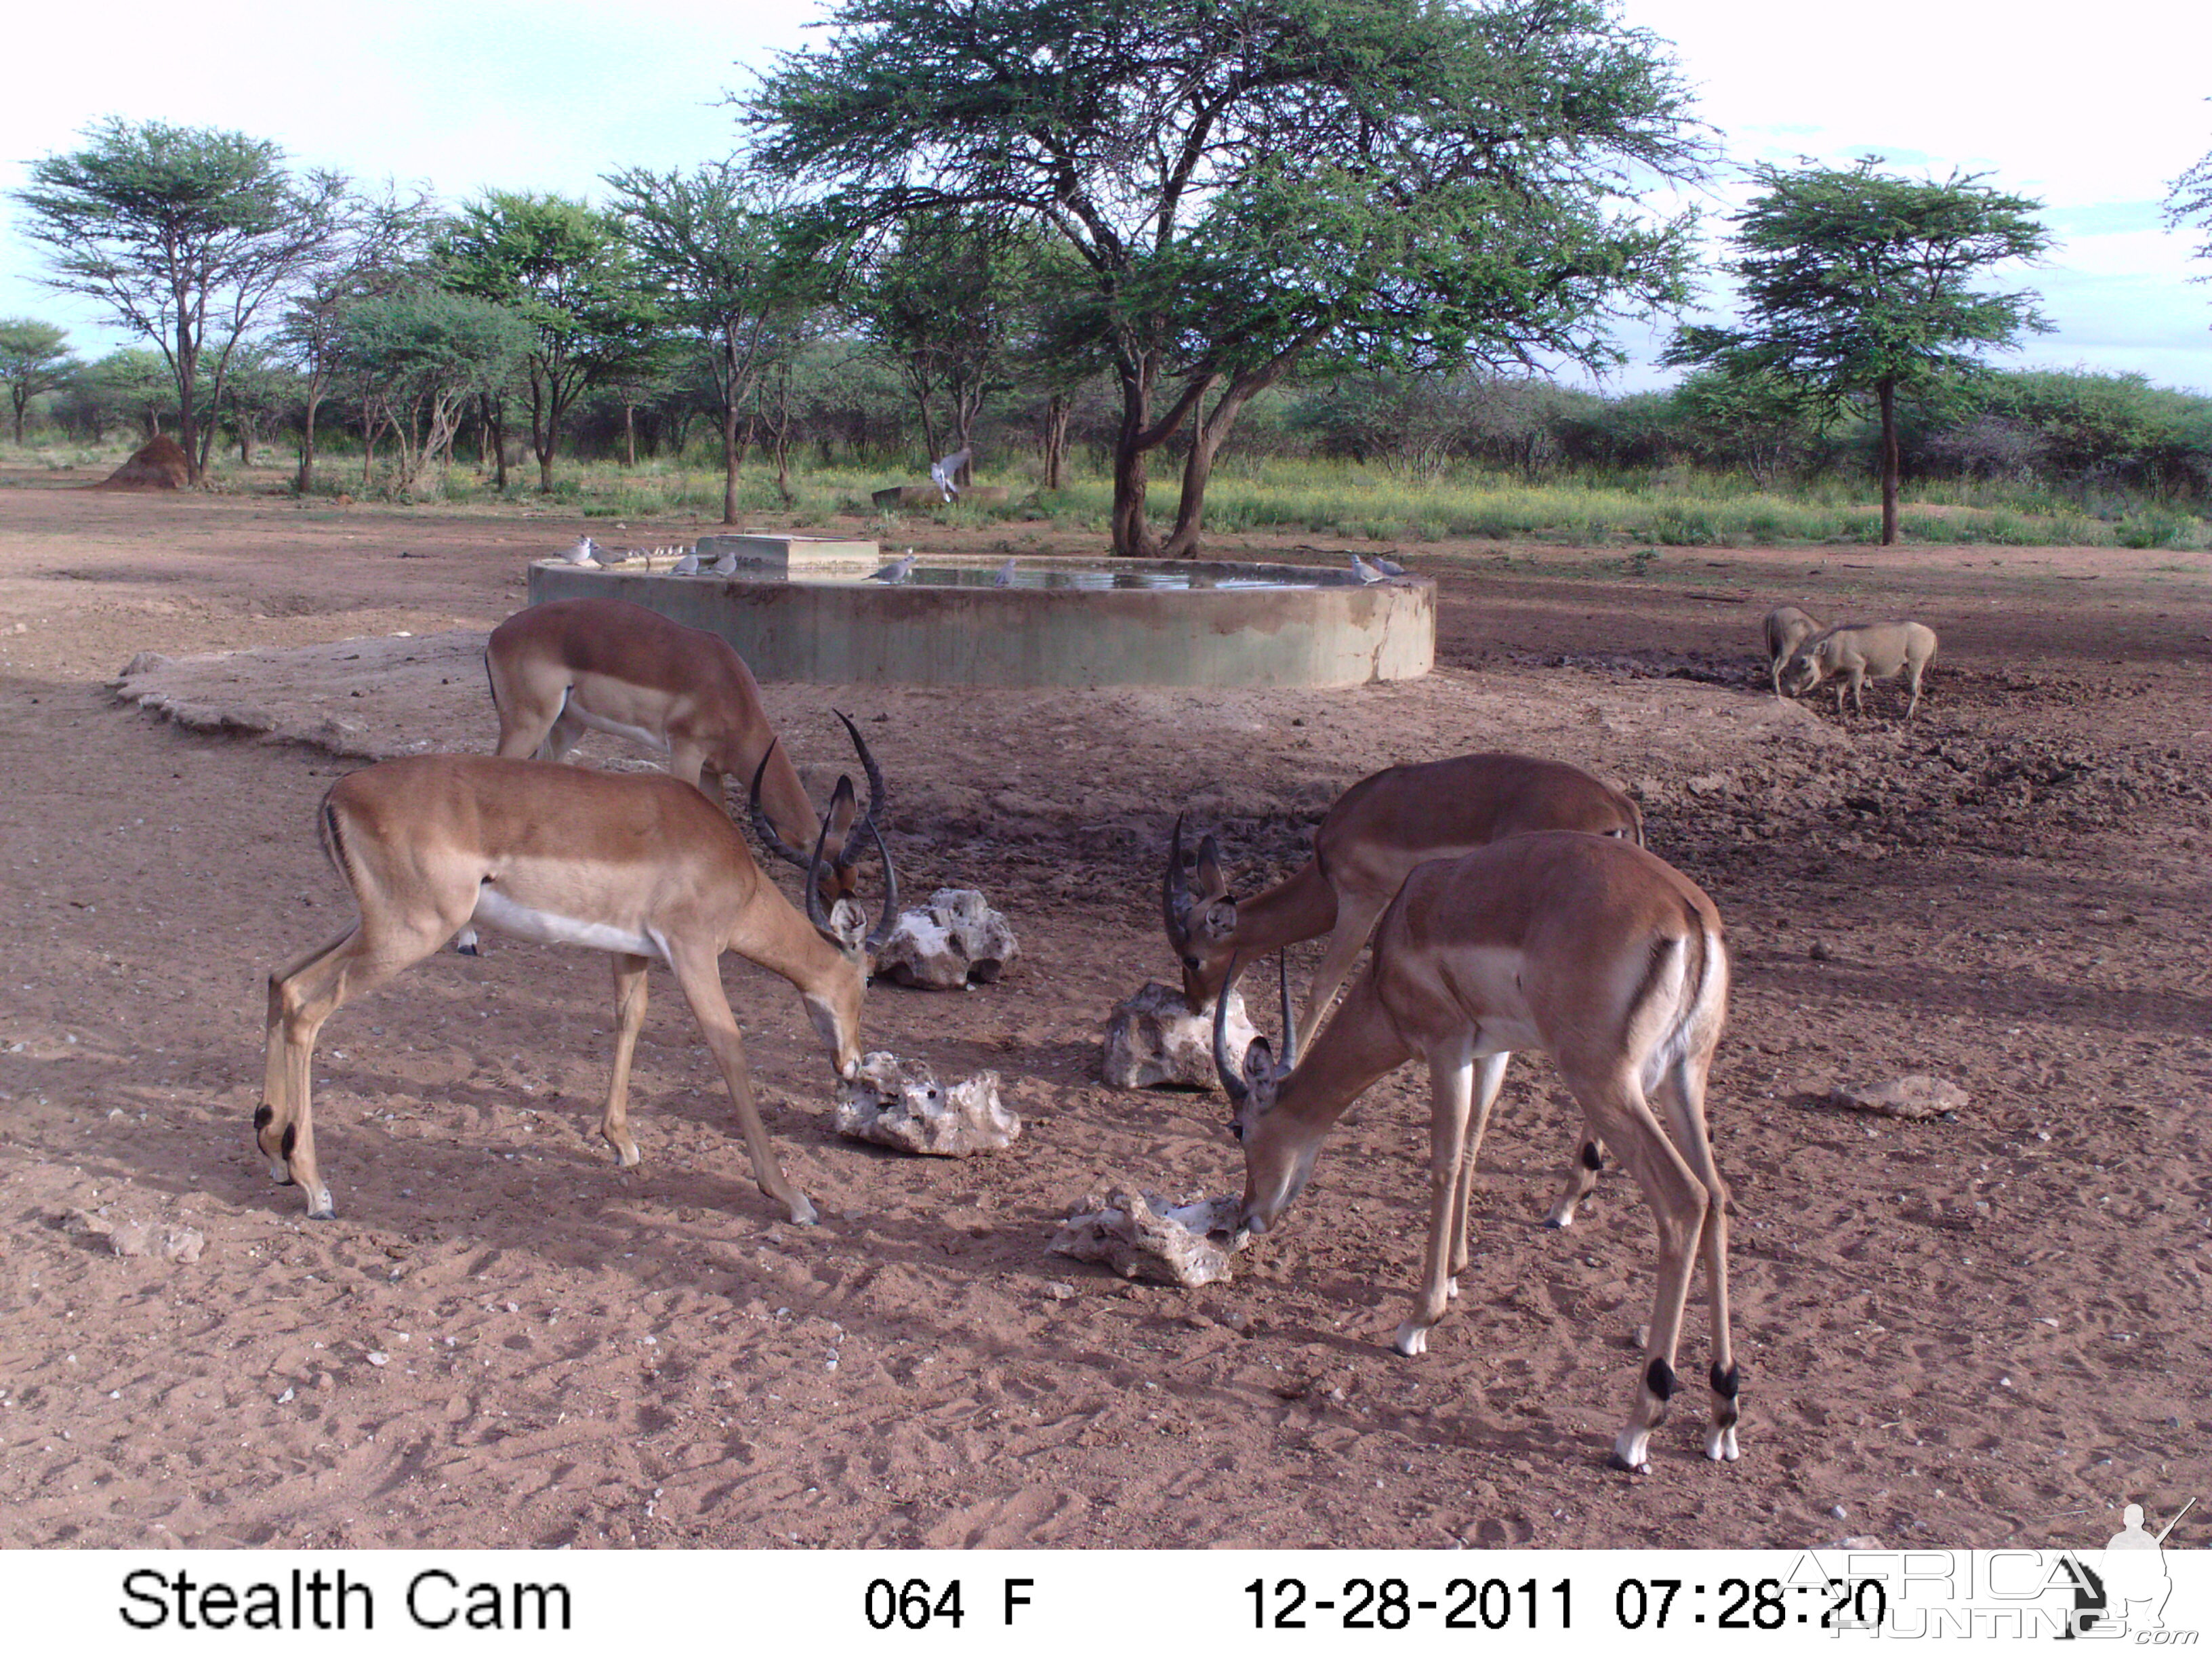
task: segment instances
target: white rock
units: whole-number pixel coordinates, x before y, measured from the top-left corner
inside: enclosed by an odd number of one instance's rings
[[[1242,1200],[1230,1194],[1172,1207],[1161,1197],[1119,1188],[1109,1194],[1103,1208],[1069,1218],[1048,1246],[1053,1252],[1080,1260],[1102,1261],[1126,1278],[1141,1277],[1193,1289],[1231,1277],[1233,1251],[1224,1237],[1233,1225]]]
[[[838,1085],[835,1122],[839,1133],[923,1155],[962,1158],[1007,1147],[1021,1133],[1020,1118],[1000,1102],[998,1074],[987,1071],[958,1084],[941,1085],[926,1063],[902,1061],[887,1052],[864,1054],[856,1078]]]
[[[993,983],[1018,957],[1018,945],[1006,917],[989,906],[982,893],[971,890],[938,889],[924,909],[905,911],[876,958],[876,976],[917,988],[956,989],[973,983]]]
[[[1213,1056],[1212,1016],[1189,1014],[1181,990],[1152,981],[1113,1009],[1105,1031],[1103,1079],[1110,1087],[1139,1088],[1167,1085],[1216,1091],[1219,1086]],[[1224,1037],[1232,1064],[1241,1065],[1247,1047],[1257,1034],[1246,1012],[1241,993],[1230,990]]]
[[[1910,1074],[1875,1086],[1844,1085],[1835,1090],[1834,1101],[1845,1107],[1908,1120],[1924,1120],[1961,1110],[1971,1102],[1969,1093],[1945,1079],[1924,1074]]]

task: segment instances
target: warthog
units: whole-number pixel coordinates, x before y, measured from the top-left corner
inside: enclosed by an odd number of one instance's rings
[[[1820,632],[1825,625],[1805,611],[1793,605],[1783,605],[1769,611],[1763,621],[1763,635],[1777,699],[1782,698],[1781,677],[1783,668],[1801,643]]]
[[[1835,625],[1802,644],[1785,665],[1780,675],[1780,688],[1792,697],[1801,695],[1830,676],[1845,676],[1856,712],[1863,713],[1863,686],[1867,678],[1887,678],[1902,672],[1909,673],[1911,696],[1905,718],[1911,719],[1921,697],[1923,675],[1937,647],[1937,636],[1930,628],[1912,620],[1880,623]],[[1842,713],[1844,683],[1840,680],[1837,687],[1838,714]]]

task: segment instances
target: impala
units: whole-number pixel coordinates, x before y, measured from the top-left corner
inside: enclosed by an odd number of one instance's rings
[[[1181,961],[1187,1007],[1197,1014],[1214,1005],[1230,979],[1230,964],[1325,934],[1328,937],[1297,1034],[1309,1042],[1382,912],[1415,866],[1430,860],[1459,856],[1507,836],[1549,829],[1581,830],[1643,843],[1641,813],[1632,799],[1568,763],[1511,754],[1482,753],[1387,769],[1355,783],[1338,799],[1316,832],[1313,855],[1295,874],[1246,902],[1231,897],[1214,836],[1205,836],[1193,866],[1186,866],[1179,817],[1164,886],[1164,918],[1170,942]],[[1593,1140],[1579,1147],[1547,1224],[1565,1228],[1595,1183],[1603,1149]],[[1468,1159],[1470,1173],[1505,1062],[1501,1055],[1483,1103]]]
[[[817,821],[798,773],[769,729],[757,681],[728,641],[623,599],[599,598],[555,601],[526,608],[492,630],[484,659],[500,730],[497,755],[561,761],[589,729],[620,737],[666,757],[671,775],[696,785],[712,799],[723,802],[731,779],[752,777],[753,821],[775,826],[766,844],[781,857],[803,868],[810,862],[801,848],[817,840]],[[825,905],[857,896],[855,864],[868,839],[884,795],[881,773],[853,722],[841,713],[870,783],[867,811],[856,828],[848,815],[833,820],[821,878]],[[473,954],[474,930],[463,930],[457,946]]]
[[[440,755],[393,760],[345,777],[326,793],[317,816],[325,852],[351,888],[360,918],[345,933],[273,972],[269,980],[264,1092],[253,1122],[273,1177],[302,1187],[310,1218],[330,1219],[333,1206],[317,1165],[309,1085],[314,1041],[338,1006],[430,955],[471,922],[539,942],[576,944],[613,953],[616,1020],[612,1077],[599,1130],[625,1168],[640,1160],[626,1118],[629,1066],[647,1006],[647,967],[657,959],[671,969],[720,1069],[746,1143],[757,1185],[796,1223],[811,1224],[815,1207],[784,1176],[757,1112],[739,1031],[720,980],[720,956],[731,951],[787,979],[798,990],[841,1078],[859,1066],[859,1020],[873,954],[897,914],[896,875],[878,832],[870,831],[884,866],[886,896],[878,926],[863,938],[866,914],[850,899],[825,908],[819,883],[827,829],[817,835],[802,916],[764,875],[730,816],[690,784],[663,775],[613,775],[535,761]],[[834,804],[850,815],[854,787],[841,776]]]
[[[1234,1104],[1248,1171],[1237,1237],[1267,1233],[1306,1185],[1327,1131],[1369,1085],[1413,1057],[1425,1058],[1431,1075],[1430,1230],[1421,1291],[1393,1343],[1401,1354],[1420,1355],[1468,1262],[1464,1179],[1471,1108],[1477,1086],[1492,1093],[1510,1050],[1547,1050],[1581,1107],[1588,1130],[1616,1150],[1653,1210],[1659,1243],[1657,1285],[1634,1405],[1610,1459],[1620,1468],[1645,1468],[1649,1437],[1678,1387],[1674,1360],[1695,1255],[1705,1263],[1711,1311],[1712,1414],[1705,1450],[1713,1460],[1735,1459],[1740,1375],[1731,1355],[1727,1277],[1727,1190],[1714,1166],[1703,1105],[1708,1071],[1725,1016],[1729,969],[1719,918],[1710,899],[1685,876],[1634,845],[1571,832],[1514,836],[1455,860],[1429,862],[1412,873],[1381,921],[1370,964],[1334,1018],[1302,1054],[1292,1028],[1282,1063],[1256,1038],[1237,1072],[1226,1054],[1221,1003],[1216,1008],[1215,1061]],[[1664,1130],[1648,1103],[1656,1095],[1667,1110]]]

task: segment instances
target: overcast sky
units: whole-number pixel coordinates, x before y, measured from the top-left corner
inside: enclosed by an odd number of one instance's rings
[[[629,165],[679,167],[731,153],[737,131],[721,95],[808,35],[809,6],[737,0],[664,0],[618,9],[557,0],[385,0],[361,8],[300,5],[293,0],[210,0],[203,5],[113,0],[86,10],[44,4],[6,31],[13,71],[0,102],[0,191],[21,186],[30,161],[70,148],[78,132],[106,115],[227,128],[277,141],[298,161],[429,185],[450,202],[490,186],[597,195],[599,174]],[[2158,212],[2171,180],[2212,147],[2212,4],[2203,0],[2118,0],[2069,11],[2021,9],[2008,25],[1965,0],[1856,0],[1847,7],[1779,7],[1769,0],[1624,0],[1626,16],[1671,42],[1731,161],[1847,162],[1872,153],[1912,177],[1987,172],[1991,186],[2040,200],[2059,244],[2045,263],[2002,280],[2039,290],[2055,328],[2005,362],[2140,372],[2159,384],[2212,392],[2212,263],[2190,257],[2196,238],[2162,230]],[[33,314],[68,325],[79,351],[94,356],[122,341],[92,307],[38,286],[36,252],[15,230],[10,201],[0,203],[0,315]],[[1632,361],[1613,386],[1633,390],[1672,378],[1651,366],[1663,330],[1623,332]],[[1698,193],[1716,233],[1745,192],[1725,176]]]

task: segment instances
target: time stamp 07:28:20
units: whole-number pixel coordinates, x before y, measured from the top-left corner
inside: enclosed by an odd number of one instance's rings
[[[1406,1579],[1348,1577],[1334,1596],[1315,1595],[1300,1578],[1255,1579],[1243,1587],[1251,1601],[1254,1629],[1298,1629],[1332,1623],[1343,1629],[1405,1629],[1437,1616],[1445,1629],[1571,1629],[1573,1619],[1573,1582],[1564,1578],[1541,1589],[1533,1577],[1515,1585],[1502,1578],[1449,1580],[1439,1596],[1417,1598]],[[1661,1629],[1688,1624],[1717,1628],[1774,1631],[1791,1626],[1877,1628],[1887,1615],[1887,1592],[1880,1579],[1828,1579],[1818,1583],[1729,1577],[1707,1584],[1677,1578],[1627,1577],[1615,1581],[1612,1609],[1617,1627],[1626,1630]]]

